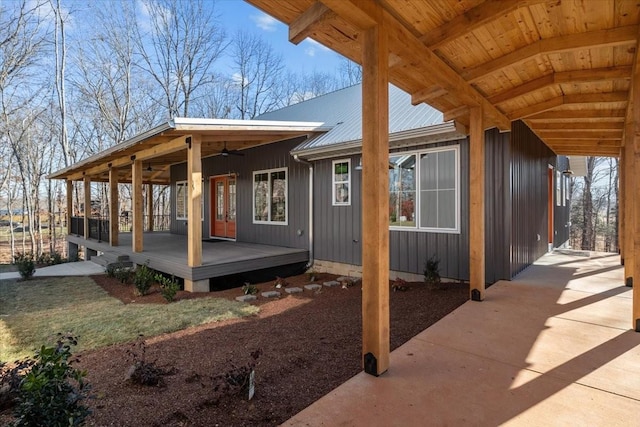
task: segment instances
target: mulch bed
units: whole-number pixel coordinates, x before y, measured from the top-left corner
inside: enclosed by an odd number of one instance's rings
[[[133,344],[116,345],[82,354],[79,367],[87,370],[94,398],[90,402],[93,412],[86,424],[94,426],[264,426],[278,425],[361,371],[361,285],[356,285],[347,289],[323,287],[320,292],[308,291],[271,300],[260,298],[255,302],[261,309],[257,316],[209,324],[146,340],[146,359],[173,373],[164,377],[164,387],[149,387],[133,385],[125,380],[125,374],[132,362],[127,353]],[[391,349],[396,348],[468,300],[468,284],[447,284],[444,289],[431,289],[423,283],[409,283],[407,292],[390,292]],[[262,355],[257,359],[255,397],[249,401],[243,396],[225,394],[214,390],[217,376],[251,361],[251,352],[262,349]],[[105,276],[94,276],[94,280],[112,295],[127,304],[153,303],[166,304],[155,287],[150,295],[138,297],[133,294],[133,286],[125,286]],[[211,297],[232,298],[243,294],[240,288],[200,295],[179,291],[178,299]],[[301,287],[308,282],[306,274],[286,279],[290,286]],[[273,282],[258,284],[259,291],[274,290]],[[322,282],[336,277],[324,274],[316,279]]]

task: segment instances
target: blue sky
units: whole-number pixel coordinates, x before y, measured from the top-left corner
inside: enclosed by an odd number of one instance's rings
[[[308,39],[298,45],[288,42],[288,27],[282,23],[242,0],[216,0],[215,8],[220,16],[222,23],[231,37],[238,29],[248,29],[261,35],[270,42],[276,52],[282,55],[285,62],[285,66],[293,72],[299,72],[310,73],[314,71],[323,72],[337,72],[342,57],[334,52],[315,42]]]

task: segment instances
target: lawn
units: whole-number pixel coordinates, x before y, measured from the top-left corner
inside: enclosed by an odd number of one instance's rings
[[[96,348],[133,340],[140,335],[153,336],[211,322],[251,315],[259,310],[255,307],[225,299],[212,297],[178,301],[170,304],[125,304],[110,296],[90,278],[86,277],[38,278],[25,282],[14,280],[0,281],[0,361],[10,361],[33,354],[33,350],[50,341],[60,332],[70,332],[79,337],[78,350]]]

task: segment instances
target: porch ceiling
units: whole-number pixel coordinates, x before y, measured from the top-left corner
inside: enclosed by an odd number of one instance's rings
[[[522,119],[556,154],[618,156],[624,140],[625,123],[632,120],[631,82],[634,68],[638,67],[640,0],[504,0],[500,1],[462,0],[412,1],[400,0],[246,0],[289,26],[289,39],[296,44],[309,37],[361,64],[363,30],[380,22],[389,36],[389,73],[391,82],[410,93],[415,104],[425,102],[443,112],[445,121],[453,119],[465,125],[469,124],[469,106],[483,105],[486,115],[486,126],[507,130],[511,120]]]
[[[133,156],[143,162],[143,183],[170,184],[169,170],[171,165],[186,162],[186,137],[200,135],[202,139],[202,158],[219,155],[225,146],[229,150],[242,150],[256,146],[306,135],[312,135],[328,131],[331,127],[318,122],[296,122],[274,121],[200,119],[176,118],[170,121],[66,168],[49,175],[48,179],[82,180],[86,175],[94,182],[109,182],[109,168],[117,168],[120,183],[131,183]]]

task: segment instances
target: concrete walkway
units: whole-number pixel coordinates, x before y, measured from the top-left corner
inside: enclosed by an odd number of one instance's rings
[[[631,289],[623,286],[623,270],[618,256],[606,254],[583,254],[566,251],[545,256],[511,282],[501,281],[489,288],[484,303],[468,302],[433,326],[418,335],[392,353],[389,371],[378,378],[360,373],[286,422],[287,426],[573,426],[640,426],[640,334],[631,330]]]
[[[104,267],[89,261],[80,261],[78,262],[65,263],[36,269],[34,277],[61,276],[85,276],[97,274],[103,274],[105,271]],[[20,278],[19,272],[8,272],[6,273],[0,273],[0,280]]]

